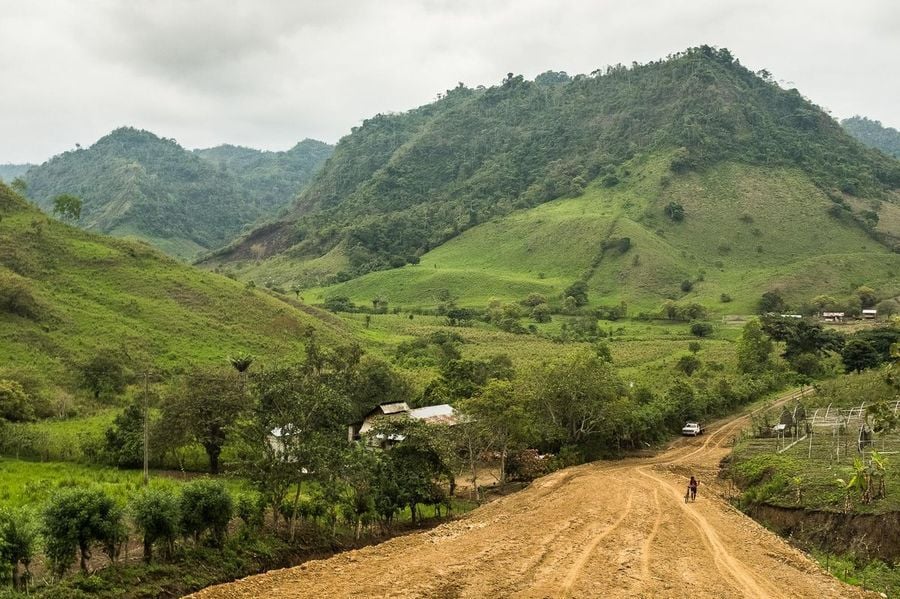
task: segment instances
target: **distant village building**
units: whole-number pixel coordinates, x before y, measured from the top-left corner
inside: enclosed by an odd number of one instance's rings
[[[877,318],[877,309],[862,309],[862,319],[869,319],[873,320]]]
[[[845,316],[845,312],[822,312],[822,318],[827,322],[842,322]]]
[[[780,317],[782,318],[801,319],[803,315],[799,314],[781,314]]]
[[[352,442],[361,440],[362,436],[369,432],[376,426],[378,422],[382,422],[386,419],[405,418],[422,421],[431,424],[442,424],[453,425],[458,423],[458,414],[454,408],[447,404],[435,405],[412,409],[404,402],[393,402],[379,405],[366,414],[361,422],[354,423],[348,426],[348,440]],[[402,436],[396,434],[395,438],[387,439],[386,441],[398,442],[402,440]]]

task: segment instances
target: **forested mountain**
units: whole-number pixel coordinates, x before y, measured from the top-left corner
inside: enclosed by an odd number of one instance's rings
[[[144,243],[105,237],[69,226],[47,216],[0,182],[0,377],[33,382],[37,395],[52,395],[53,388],[74,388],[79,367],[99,355],[113,355],[116,363],[135,371],[171,372],[191,363],[224,363],[228,357],[248,352],[270,355],[295,352],[303,347],[303,330],[312,325],[323,340],[343,339],[343,329],[329,320],[318,319],[316,310],[305,311],[232,280],[179,263]]]
[[[883,126],[881,122],[857,115],[841,121],[841,124],[848,133],[866,145],[880,150],[889,155],[900,158],[900,132],[896,129]]]
[[[646,65],[616,66],[577,76],[548,72],[531,82],[510,73],[497,87],[471,89],[461,84],[435,102],[401,114],[376,115],[339,142],[331,159],[281,222],[264,226],[211,259],[210,264],[228,263],[241,276],[276,284],[310,285],[346,280],[370,272],[416,263],[420,257],[468,229],[518,209],[528,209],[558,198],[579,196],[591,185],[610,190],[644,175],[629,166],[639,160],[666,163],[654,186],[645,190],[645,209],[662,211],[668,185],[731,163],[763,168],[794,169],[802,179],[831,198],[840,214],[854,220],[853,198],[887,199],[900,184],[900,163],[855,141],[830,117],[795,90],[782,90],[765,70],[755,74],[741,65],[728,51],[703,46]],[[711,205],[691,218],[705,218],[717,209]]]
[[[286,151],[275,152],[230,145],[222,145],[207,149],[193,150],[196,155],[237,176],[248,191],[253,194],[254,200],[274,206],[284,206],[289,204],[322,166],[334,149],[331,145],[313,139],[305,139]]]
[[[27,172],[28,195],[44,208],[49,208],[53,197],[62,194],[73,194],[83,199],[80,224],[86,228],[118,236],[132,236],[149,241],[172,255],[189,258],[228,242],[246,226],[275,215],[290,202],[327,157],[329,146],[311,141],[304,142],[287,152],[263,152],[225,147],[192,153],[172,139],[161,138],[149,132],[130,128],[120,128],[102,138],[89,148],[66,152]],[[237,152],[254,154],[250,160],[234,157]]]
[[[0,181],[10,182],[14,179],[22,176],[34,165],[30,164],[0,164]]]

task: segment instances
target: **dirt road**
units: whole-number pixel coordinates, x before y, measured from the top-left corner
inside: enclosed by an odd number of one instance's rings
[[[869,596],[832,578],[802,553],[746,517],[720,498],[726,489],[715,477],[735,433],[749,421],[746,416],[722,423],[707,435],[678,443],[655,458],[591,464],[563,470],[538,480],[525,490],[493,502],[460,519],[425,532],[392,539],[380,545],[206,589],[195,596],[204,599],[245,599],[261,597],[431,597],[440,598],[463,597],[858,597]],[[686,505],[683,497],[689,475],[696,475],[702,481],[697,501]]]

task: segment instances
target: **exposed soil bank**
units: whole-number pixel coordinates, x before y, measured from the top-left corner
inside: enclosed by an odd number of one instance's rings
[[[836,554],[851,552],[871,558],[878,558],[888,563],[894,563],[900,559],[900,512],[892,512],[885,514],[852,514],[781,507],[764,504],[757,504],[748,509],[747,513],[756,520],[801,546],[821,548]]]

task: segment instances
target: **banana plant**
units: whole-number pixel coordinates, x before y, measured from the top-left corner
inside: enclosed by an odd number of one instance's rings
[[[869,464],[869,468],[872,478],[877,481],[877,488],[875,491],[875,498],[883,498],[886,494],[886,490],[885,481],[889,466],[888,459],[877,451],[873,451],[870,455]]]

